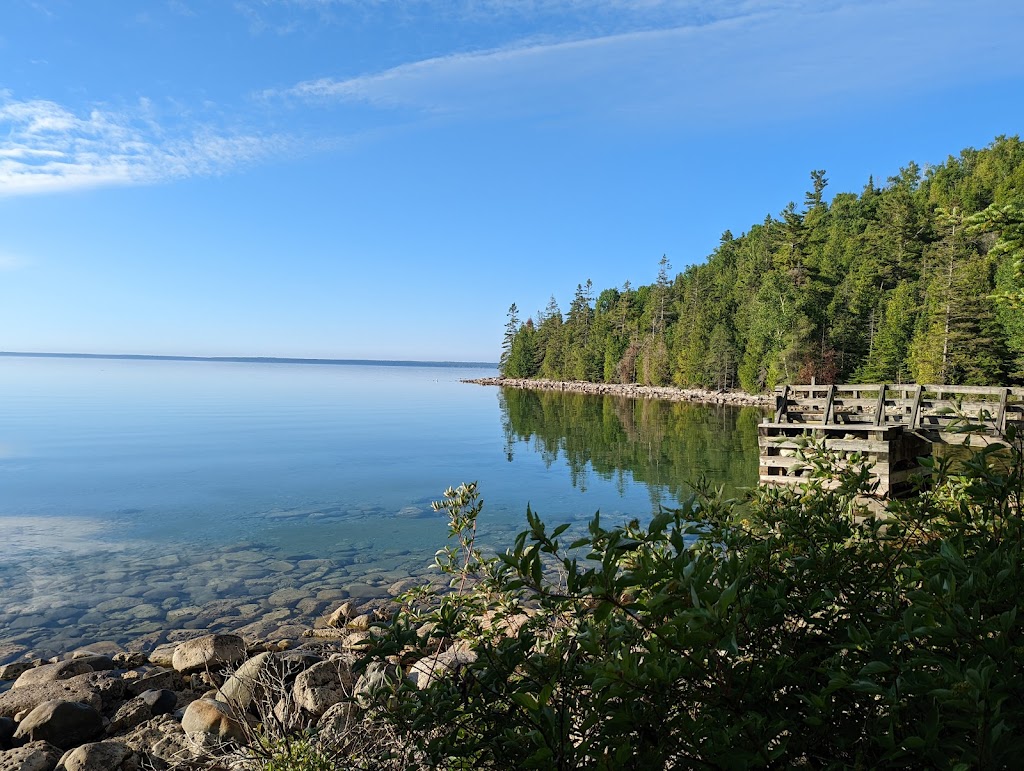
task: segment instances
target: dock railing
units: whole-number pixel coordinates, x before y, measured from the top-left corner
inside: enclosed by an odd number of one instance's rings
[[[938,385],[934,384],[785,385],[776,389],[776,410],[759,428],[760,482],[772,484],[795,484],[806,478],[810,468],[796,456],[809,439],[818,442],[842,460],[856,452],[873,464],[872,473],[878,482],[877,496],[883,497],[899,496],[912,488],[912,477],[922,472],[917,458],[931,454],[934,444],[961,444],[973,447],[1004,443],[1007,428],[1012,425],[1024,433],[1024,388]],[[974,428],[969,433],[962,430],[967,424]]]

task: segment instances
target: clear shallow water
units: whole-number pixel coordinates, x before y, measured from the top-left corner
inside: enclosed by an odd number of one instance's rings
[[[521,527],[528,502],[550,522],[587,519],[597,509],[610,518],[648,515],[660,502],[671,506],[686,490],[683,482],[702,474],[730,486],[752,483],[756,475],[755,412],[574,395],[503,392],[458,381],[494,373],[479,368],[0,358],[0,662],[28,652],[60,652],[101,640],[155,644],[177,629],[240,629],[253,636],[292,636],[345,597],[381,598],[398,579],[427,575],[434,551],[444,544],[447,523],[428,506],[450,485],[477,480],[485,502],[479,535],[483,545],[503,548]]]

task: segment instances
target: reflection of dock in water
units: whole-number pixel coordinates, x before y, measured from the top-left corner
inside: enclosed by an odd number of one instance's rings
[[[912,491],[914,477],[923,474],[918,458],[932,454],[935,445],[960,445],[972,448],[1004,443],[1007,426],[1024,429],[1024,388],[967,386],[866,384],[854,385],[787,385],[776,389],[776,412],[759,425],[759,480],[765,484],[797,484],[808,479],[812,467],[798,455],[811,442],[835,454],[840,464],[856,453],[871,465],[871,474],[878,483],[875,495],[887,498],[898,497]]]

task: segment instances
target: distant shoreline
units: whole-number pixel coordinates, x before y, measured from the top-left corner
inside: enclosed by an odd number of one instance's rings
[[[775,398],[773,394],[750,394],[740,391],[717,391],[702,389],[684,389],[672,387],[647,386],[635,384],[596,383],[581,381],[563,381],[494,377],[462,380],[466,383],[534,390],[557,391],[598,395],[609,395],[675,401],[738,406],[774,407]]]
[[[209,356],[166,355],[148,354],[107,354],[51,352],[16,352],[0,351],[0,357],[94,359],[117,360],[182,361],[236,363],[303,364],[330,365],[368,365],[406,367],[496,368],[498,363],[482,362],[390,360],[277,357]]]

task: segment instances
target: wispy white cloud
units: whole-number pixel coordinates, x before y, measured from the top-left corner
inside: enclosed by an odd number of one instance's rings
[[[11,271],[20,269],[27,265],[28,261],[20,256],[6,252],[0,250],[0,271]],[[0,457],[3,457],[3,446],[0,444]]]
[[[150,184],[177,178],[218,174],[287,149],[288,140],[279,136],[263,136],[241,132],[235,133],[210,127],[188,127],[171,129],[161,126],[150,103],[143,99],[134,109],[117,111],[96,107],[78,113],[54,102],[40,99],[17,101],[10,92],[0,92],[0,195],[16,195],[116,185]]]
[[[834,0],[830,3],[793,0],[786,2],[733,2],[715,6],[714,19],[673,26],[558,41],[526,42],[499,48],[430,58],[354,77],[310,80],[264,95],[302,101],[359,104],[431,114],[502,118],[512,115],[547,114],[650,120],[666,119],[704,125],[730,118],[788,116],[813,113],[822,101],[889,98],[905,89],[927,89],[930,84],[971,83],[975,78],[1024,73],[1024,61],[1017,56],[1015,39],[1024,22],[1024,7],[995,0],[980,0],[971,14],[964,14],[960,3],[922,0]],[[620,0],[621,4],[639,7],[687,6],[694,14],[708,3],[673,3],[669,0]],[[586,6],[591,0],[536,0],[537,5]],[[482,4],[503,5],[508,0],[477,0]]]
[[[467,26],[497,34],[503,28],[516,31],[512,35],[544,34],[558,30],[558,34],[613,34],[662,26],[704,24],[734,16],[805,4],[808,0],[234,0],[233,7],[247,22],[253,35],[271,31],[280,34],[292,34],[302,30],[320,29],[324,24],[415,28],[424,25],[434,28],[448,24],[465,33]],[[835,0],[819,0],[819,4]]]

